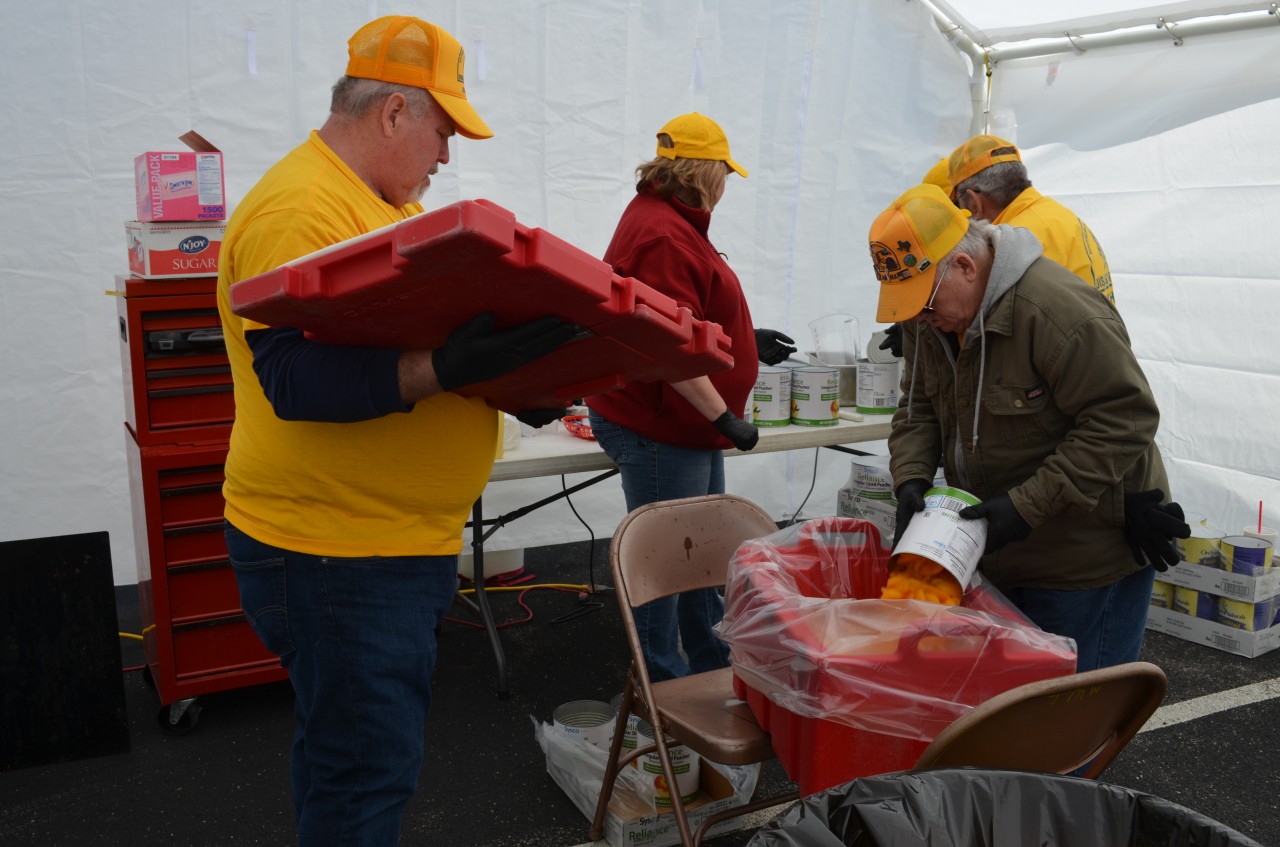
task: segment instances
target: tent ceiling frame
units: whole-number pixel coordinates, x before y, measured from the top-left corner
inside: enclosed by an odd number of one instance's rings
[[[971,34],[979,31],[961,17],[943,0],[920,0],[932,14],[936,24],[951,45],[969,58],[972,68],[970,85],[973,108],[972,132],[979,133],[987,130],[991,77],[998,66],[1021,60],[1038,60],[1057,55],[1079,55],[1091,51],[1168,40],[1172,47],[1182,47],[1189,38],[1280,26],[1280,4],[1270,3],[1266,8],[1209,16],[1178,18],[1172,15],[1155,17],[1149,26],[1126,27],[1102,32],[1074,33],[1067,29],[1058,37],[984,45]]]

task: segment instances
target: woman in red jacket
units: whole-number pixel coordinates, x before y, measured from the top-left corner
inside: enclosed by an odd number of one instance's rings
[[[699,113],[691,113],[672,119],[658,133],[657,157],[637,168],[637,195],[624,211],[604,258],[619,275],[637,278],[689,308],[695,317],[719,323],[731,339],[735,366],[731,370],[676,383],[631,383],[621,389],[587,398],[596,440],[619,467],[628,511],[651,502],[724,492],[723,449],[751,450],[759,439],[755,427],[738,416],[746,409],[756,381],[758,359],[774,365],[795,351],[790,338],[770,329],[753,330],[748,304],[737,277],[707,237],[712,211],[722,197],[729,172],[748,173],[731,158],[727,138],[717,123]],[[651,678],[656,681],[728,666],[728,650],[711,629],[723,615],[722,599],[715,590],[702,590],[656,601],[636,610],[635,617]]]

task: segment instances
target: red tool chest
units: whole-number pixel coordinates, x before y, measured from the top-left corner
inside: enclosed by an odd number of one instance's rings
[[[454,203],[305,256],[268,273],[237,283],[231,290],[231,307],[236,313],[265,324],[300,328],[317,341],[410,349],[438,348],[450,332],[483,311],[494,311],[499,329],[551,314],[584,327],[580,336],[552,353],[499,379],[460,389],[458,393],[485,397],[494,407],[510,411],[561,405],[635,381],[679,381],[731,368],[730,341],[718,324],[694,318],[690,310],[640,281],[615,275],[607,264],[547,232],[520,224],[511,212],[484,199]]]
[[[216,280],[209,278],[154,280],[117,276],[119,324],[127,416],[125,427],[146,666],[162,704],[158,719],[164,729],[179,734],[193,727],[200,710],[193,703],[199,695],[283,679],[286,675],[277,658],[262,645],[245,620],[223,536],[223,470],[234,411],[230,373],[216,308]]]

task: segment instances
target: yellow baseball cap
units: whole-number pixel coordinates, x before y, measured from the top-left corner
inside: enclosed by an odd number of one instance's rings
[[[464,83],[464,52],[458,41],[442,28],[414,16],[384,16],[365,25],[349,39],[349,59],[346,76],[378,80],[425,89],[453,120],[459,133],[467,138],[480,139],[492,137],[493,133],[467,100]]]
[[[922,183],[936,185],[946,194],[951,194],[951,184],[949,178],[949,173],[950,161],[948,157],[943,157],[934,165],[928,170],[922,179]]]
[[[683,158],[721,161],[745,179],[749,173],[732,159],[726,135],[718,124],[706,116],[693,112],[673,118],[659,130],[659,135],[666,133],[672,140],[675,146],[669,149],[658,144],[657,155],[669,159]]]
[[[956,186],[980,172],[993,165],[1004,162],[1016,162],[1021,161],[1020,153],[1013,143],[997,136],[984,134],[972,137],[954,150],[949,158],[949,178],[950,186],[947,190],[953,197]]]
[[[870,251],[880,289],[876,320],[885,324],[908,320],[916,316],[926,304],[933,286],[937,262],[953,250],[967,232],[970,213],[957,208],[938,186],[926,183],[914,187],[903,194],[873,222],[869,232]]]

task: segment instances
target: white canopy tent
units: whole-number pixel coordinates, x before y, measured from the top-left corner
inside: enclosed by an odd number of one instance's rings
[[[1067,26],[1016,17],[1041,4],[928,3],[921,0],[779,3],[762,0],[572,0],[387,3],[326,0],[195,4],[143,0],[122,16],[114,5],[82,0],[0,10],[0,51],[6,66],[0,181],[6,189],[0,212],[0,353],[9,370],[1,391],[0,540],[109,529],[118,585],[135,580],[115,302],[101,293],[126,266],[122,223],[133,214],[132,157],[146,149],[178,148],[177,135],[193,127],[225,151],[228,200],[234,205],[265,169],[325,119],[329,88],[345,66],[345,40],[363,21],[383,13],[413,13],[439,23],[458,36],[468,50],[468,92],[497,137],[483,142],[459,140],[425,201],[429,208],[482,196],[598,255],[633,190],[632,169],[652,155],[655,129],[677,113],[700,110],[721,122],[750,178],[733,181],[713,221],[711,236],[742,278],[758,325],[781,328],[804,342],[809,320],[837,311],[858,317],[864,342],[874,328],[876,289],[863,239],[872,217],[976,128],[987,127],[1020,143],[1035,185],[1086,218],[1108,252],[1120,307],[1164,411],[1160,436],[1177,500],[1228,528],[1255,517],[1258,499],[1280,508],[1280,462],[1274,450],[1280,407],[1272,334],[1263,316],[1280,310],[1280,285],[1263,245],[1280,208],[1280,167],[1270,149],[1280,120],[1280,29],[1261,27],[1194,36],[1194,19],[1267,15],[1267,4],[1167,4],[1160,10],[1101,14]],[[734,458],[727,465],[730,489],[755,499],[780,518],[796,512],[818,471],[804,515],[829,514],[849,464],[831,453]],[[563,502],[538,511],[495,534],[491,547],[518,547],[585,539],[588,532]],[[610,535],[625,510],[615,481],[575,494],[573,504],[598,537]],[[494,485],[486,494],[487,512],[505,511],[560,489],[559,478]],[[1094,47],[1094,40],[1163,16],[1183,38]],[[1084,51],[1004,59],[1029,38],[1051,45],[1061,29]],[[982,55],[994,58],[988,99]]]

